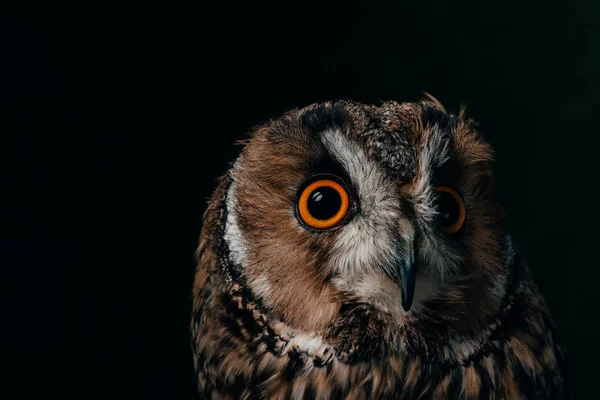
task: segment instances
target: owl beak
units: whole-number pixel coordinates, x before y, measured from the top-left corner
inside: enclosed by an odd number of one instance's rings
[[[408,253],[400,266],[401,285],[402,295],[402,306],[405,311],[409,311],[412,305],[414,295],[416,276],[418,266],[415,255],[414,240],[411,239],[408,247]]]

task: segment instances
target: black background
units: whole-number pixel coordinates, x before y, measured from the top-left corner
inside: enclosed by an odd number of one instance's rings
[[[81,398],[125,395],[134,398],[194,399],[195,391],[188,335],[193,262],[202,214],[216,177],[224,173],[239,149],[232,145],[254,126],[291,108],[329,99],[352,99],[375,104],[381,100],[413,101],[428,91],[455,113],[462,102],[495,148],[497,184],[509,216],[512,232],[545,294],[569,356],[579,398],[591,398],[596,389],[598,351],[597,316],[599,293],[597,178],[599,134],[596,114],[600,63],[599,6],[593,1],[454,2],[428,1],[387,4],[346,2],[342,5],[303,2],[269,5],[204,4],[166,2],[162,5],[89,3],[33,5],[0,11],[0,134],[4,201],[0,247],[2,258],[2,356],[3,381],[19,390],[19,399],[46,392]]]

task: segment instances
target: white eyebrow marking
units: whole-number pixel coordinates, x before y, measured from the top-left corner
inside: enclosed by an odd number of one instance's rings
[[[362,148],[338,131],[330,130],[322,133],[322,141],[331,154],[342,164],[357,190],[360,204],[361,212],[341,230],[334,246],[335,251],[332,260],[332,266],[341,274],[345,274],[375,269],[384,265],[384,261],[390,257],[397,257],[394,238],[399,232],[395,223],[399,218],[399,201],[393,189],[392,184],[377,164],[369,158]]]

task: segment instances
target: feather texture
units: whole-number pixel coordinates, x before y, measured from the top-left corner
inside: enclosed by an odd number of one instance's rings
[[[430,99],[419,103],[384,103],[380,108],[351,102],[326,103],[291,112],[255,130],[231,172],[221,178],[206,210],[197,256],[198,266],[193,290],[192,347],[199,391],[203,398],[260,399],[427,399],[431,398],[490,399],[566,399],[572,396],[566,360],[545,302],[505,228],[504,215],[494,196],[490,163],[493,154],[469,120],[448,114],[438,102]],[[298,189],[307,178],[322,172],[333,173],[346,183],[356,203],[343,224],[327,232],[312,232],[299,225],[293,208]],[[446,237],[436,226],[436,206],[433,187],[440,182],[458,188],[466,203],[468,219],[458,236]],[[385,272],[407,256],[400,248],[409,235],[417,235],[419,267],[414,305],[408,312],[400,307],[400,288]]]

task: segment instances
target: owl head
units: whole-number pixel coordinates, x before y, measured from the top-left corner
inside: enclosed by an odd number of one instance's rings
[[[494,194],[491,163],[492,149],[481,136],[473,122],[462,115],[451,115],[432,97],[416,103],[385,102],[380,107],[345,101],[323,103],[292,111],[255,129],[228,174],[228,184],[224,205],[226,216],[223,236],[230,270],[241,280],[272,318],[283,321],[290,327],[307,331],[324,330],[337,320],[345,304],[363,305],[391,326],[402,326],[426,318],[443,322],[451,329],[458,331],[472,328],[494,313],[502,300],[509,273],[508,261],[513,251],[505,228],[503,212]]]

